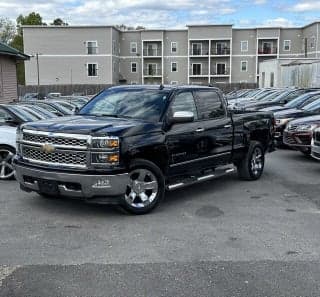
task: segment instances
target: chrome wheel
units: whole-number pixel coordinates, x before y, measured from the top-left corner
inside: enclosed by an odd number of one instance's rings
[[[263,168],[263,164],[264,162],[263,157],[263,153],[260,147],[256,147],[253,152],[252,154],[251,161],[251,170],[254,175],[257,176],[259,175]]]
[[[135,169],[131,171],[130,176],[130,180],[126,190],[125,197],[126,202],[133,208],[142,208],[146,207],[152,203],[156,199],[158,192],[158,182],[156,177],[149,169]]]
[[[12,159],[14,155],[14,153],[7,149],[0,149],[0,180],[4,180],[12,178],[14,175],[14,169],[12,165]]]

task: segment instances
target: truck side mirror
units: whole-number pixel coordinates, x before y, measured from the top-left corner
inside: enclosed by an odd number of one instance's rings
[[[170,118],[170,122],[171,124],[180,123],[184,123],[193,122],[194,120],[194,113],[189,111],[176,111],[178,112],[174,112],[172,116]]]

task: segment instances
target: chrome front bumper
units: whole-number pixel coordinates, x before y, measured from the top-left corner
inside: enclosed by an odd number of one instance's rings
[[[320,147],[319,145],[315,145],[313,141],[312,140],[311,153],[312,157],[318,160],[320,160]]]
[[[129,181],[129,177],[128,173],[113,175],[93,175],[79,174],[81,173],[74,174],[59,172],[52,172],[28,167],[18,164],[13,164],[16,172],[16,178],[24,190],[33,191],[40,193],[42,192],[39,186],[39,180],[52,181],[56,183],[58,189],[59,195],[69,197],[86,198],[119,196],[124,194],[126,190],[126,187]]]

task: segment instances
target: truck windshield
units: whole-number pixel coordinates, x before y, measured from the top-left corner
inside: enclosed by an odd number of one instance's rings
[[[78,114],[83,115],[107,116],[120,117],[127,117],[144,120],[152,122],[158,122],[164,110],[169,94],[169,90],[141,89],[109,89],[102,92],[95,97],[86,105],[82,108]]]

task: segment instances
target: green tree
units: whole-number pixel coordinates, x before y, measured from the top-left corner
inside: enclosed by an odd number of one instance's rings
[[[57,18],[49,25],[60,26],[68,26],[68,23],[64,22],[61,18]]]
[[[26,25],[45,25],[47,24],[43,22],[42,18],[39,13],[37,13],[33,12],[28,15],[24,16],[20,14],[16,20],[17,26],[17,30],[16,35],[15,35],[9,45],[23,52],[24,51],[23,40],[23,34],[21,26]],[[17,66],[17,74],[18,84],[20,84],[24,85],[25,83],[25,71],[24,62],[20,62]],[[27,53],[25,54],[29,54],[31,53]]]
[[[7,18],[0,17],[0,41],[6,44],[8,44],[14,37],[16,31],[14,23],[9,19]]]

